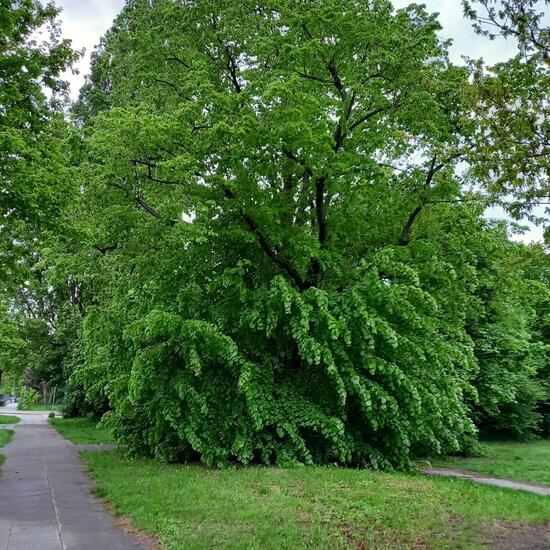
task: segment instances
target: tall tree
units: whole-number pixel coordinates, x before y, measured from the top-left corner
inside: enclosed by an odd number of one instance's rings
[[[500,180],[487,168],[488,148],[505,147],[496,134],[486,141],[487,113],[481,109],[491,74],[473,79],[477,66],[457,67],[450,63],[437,19],[417,5],[396,12],[386,0],[261,1],[200,0],[196,2],[135,0],[129,1],[94,55],[92,73],[75,110],[82,133],[75,179],[80,191],[67,209],[74,231],[56,247],[48,280],[70,281],[75,290],[75,306],[85,319],[69,386],[73,404],[85,392],[88,403],[111,408],[109,419],[128,450],[175,460],[198,456],[209,463],[240,461],[367,464],[377,467],[409,467],[416,452],[466,449],[475,440],[474,420],[494,418],[508,405],[518,405],[516,385],[537,376],[534,291],[514,262],[523,261],[502,230],[483,218],[485,200],[470,190],[460,168],[466,163],[485,191]],[[538,386],[524,400],[531,413],[541,399]],[[531,357],[518,362],[516,340]],[[522,321],[519,328],[509,322],[508,312]],[[506,158],[497,156],[498,169],[505,170]],[[500,358],[505,358],[506,378],[502,375]]]
[[[474,365],[472,345],[459,316],[465,296],[456,288],[454,303],[442,300],[452,279],[444,266],[464,272],[452,253],[441,248],[442,263],[435,265],[419,237],[427,223],[439,237],[462,187],[453,173],[472,131],[463,97],[468,87],[468,70],[450,64],[436,19],[417,6],[395,12],[389,2],[360,2],[351,10],[348,1],[309,2],[305,11],[288,2],[199,2],[193,5],[161,1],[128,3],[95,56],[90,86],[83,93],[79,111],[88,133],[89,161],[82,166],[84,197],[91,205],[95,224],[86,223],[100,263],[115,273],[100,304],[89,311],[85,325],[86,365],[76,374],[92,395],[103,392],[111,399],[118,434],[132,447],[174,459],[196,452],[209,462],[229,460],[367,462],[376,466],[408,466],[412,448],[459,448],[473,429],[463,397]],[[465,216],[456,225],[477,219],[479,208],[455,205]],[[130,434],[145,433],[140,443]]]
[[[46,4],[37,0],[0,0],[0,214],[2,221],[0,228],[0,279],[2,286],[14,281],[18,267],[17,259],[22,248],[31,247],[38,228],[52,227],[60,205],[67,196],[66,182],[64,178],[61,148],[64,138],[62,117],[59,113],[67,85],[61,78],[62,72],[74,61],[76,54],[71,50],[69,40],[60,40],[56,17],[59,11],[50,3]]]

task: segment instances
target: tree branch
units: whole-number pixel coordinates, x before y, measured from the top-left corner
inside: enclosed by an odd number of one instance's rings
[[[98,245],[94,245],[93,248],[97,250],[102,254],[104,255],[117,249],[118,245],[119,244],[115,242],[113,245],[105,246]]]
[[[143,210],[156,219],[163,220],[169,225],[175,225],[176,220],[164,220],[161,215],[157,210],[146,202],[142,197],[138,189],[133,193],[133,197],[135,201]],[[113,186],[123,191],[127,198],[131,196],[130,190],[123,185],[122,184],[114,183]]]
[[[350,131],[352,131],[360,125],[362,124],[371,118],[384,111],[388,109],[386,108],[377,108],[361,117],[352,123],[349,127]]]
[[[348,94],[342,81],[335,63],[335,59],[331,59],[327,66],[332,78],[333,83],[338,92],[342,102],[346,101]]]
[[[180,64],[186,68],[189,69],[191,68],[189,64],[177,56],[172,55],[167,57],[167,60],[176,62]]]
[[[311,75],[307,73],[298,71],[297,74],[301,77],[305,79],[311,80],[323,83],[324,84],[330,84],[331,82],[332,81],[313,75]]]
[[[153,207],[146,202],[140,195],[141,194],[137,193],[136,192],[135,199],[139,206],[140,206],[149,214],[153,217],[157,219],[162,219],[162,217],[158,211]]]
[[[240,207],[240,215],[251,231],[256,237],[260,246],[269,259],[289,276],[299,290],[304,290],[308,287],[300,275],[294,268],[288,260],[281,255],[279,251],[271,247],[267,239],[261,231],[259,226],[253,218]],[[230,199],[236,199],[235,193],[225,185],[221,186],[226,197]]]
[[[155,77],[154,82],[155,82],[163,84],[173,89],[180,97],[189,101],[191,101],[191,98],[182,93],[180,89],[174,84],[168,81],[162,79],[156,78]]]
[[[145,178],[153,182],[158,183],[170,185],[183,185],[183,183],[178,181],[172,180],[167,180],[156,178],[153,174],[152,170],[158,166],[155,163],[148,159],[146,160],[134,159],[131,161],[134,166],[139,165],[143,165],[147,167],[147,174],[142,174]]]
[[[405,246],[409,244],[410,232],[413,224],[417,217],[420,213],[422,209],[422,205],[418,205],[412,212],[409,216],[405,225],[400,235],[398,242],[399,246]]]
[[[405,246],[409,244],[410,240],[410,233],[412,226],[423,208],[424,204],[417,205],[409,216],[401,232],[398,242],[399,246]],[[432,157],[425,181],[424,185],[429,188],[435,176],[447,163],[441,163],[436,166],[437,158],[437,154]]]

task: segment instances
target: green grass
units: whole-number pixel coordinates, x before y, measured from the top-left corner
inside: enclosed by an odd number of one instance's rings
[[[105,444],[116,443],[110,431],[103,428],[98,428],[96,422],[87,418],[55,418],[48,421],[54,425],[62,436],[76,444]]]
[[[39,404],[34,404],[29,406],[24,410],[29,411],[41,411],[48,412],[53,410],[59,412],[61,409],[61,405],[56,405],[52,407],[51,405]]]
[[[0,425],[5,424],[16,424],[20,422],[20,418],[16,416],[0,414]]]
[[[0,429],[0,447],[2,447],[10,442],[13,437],[14,433],[15,433],[14,430],[8,429]],[[0,466],[5,460],[5,456],[1,454],[0,455]]]
[[[97,484],[97,493],[113,504],[117,513],[130,517],[138,529],[155,534],[167,549],[307,549],[359,548],[380,549],[408,548],[469,549],[484,548],[496,521],[544,523],[550,520],[550,500],[537,495],[485,486],[462,480],[348,469],[312,467],[286,469],[254,467],[220,470],[193,465],[163,465],[151,460],[125,458],[117,452],[82,453]]]
[[[492,476],[537,483],[550,484],[550,440],[540,440],[527,443],[509,442],[499,442],[483,443],[482,448],[484,456],[471,458],[452,457],[433,461],[431,465],[469,470]]]

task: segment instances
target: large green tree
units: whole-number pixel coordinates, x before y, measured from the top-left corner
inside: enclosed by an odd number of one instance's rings
[[[129,3],[101,45],[78,111],[88,126],[89,163],[82,168],[83,186],[92,204],[100,194],[103,224],[91,228],[102,264],[116,271],[118,280],[102,307],[92,308],[86,320],[86,365],[78,374],[91,391],[106,392],[112,400],[118,434],[132,447],[176,459],[198,452],[207,462],[231,460],[368,462],[376,466],[408,466],[412,449],[459,448],[473,428],[463,399],[474,363],[472,344],[462,325],[463,291],[452,287],[455,276],[471,277],[449,247],[436,262],[433,245],[413,237],[427,224],[440,238],[451,222],[460,225],[479,216],[479,208],[463,207],[463,215],[448,213],[461,188],[453,172],[471,132],[463,98],[468,85],[468,72],[449,63],[436,19],[418,6],[394,12],[390,3],[309,2],[304,10],[288,2],[199,2],[193,5],[162,1]]]
[[[75,185],[80,191],[62,211],[72,230],[43,246],[40,257],[46,284],[31,287],[74,327],[62,364],[71,372],[68,395],[73,412],[82,411],[81,397],[102,412],[108,399],[114,431],[128,449],[175,461],[197,456],[209,463],[246,462],[370,464],[375,467],[409,467],[415,453],[466,450],[475,440],[475,422],[491,429],[504,414],[513,421],[523,410],[516,432],[526,434],[541,424],[536,410],[542,400],[545,350],[537,320],[545,316],[547,281],[539,277],[542,262],[509,242],[503,228],[483,219],[487,194],[506,196],[511,148],[495,134],[486,140],[489,117],[483,105],[492,77],[479,64],[459,68],[450,62],[436,17],[417,5],[396,12],[386,0],[231,1],[129,0],[93,57],[92,73],[74,110],[82,139],[71,139]],[[543,172],[534,170],[526,184],[533,190],[544,184]],[[68,286],[70,309],[51,294]],[[482,194],[468,190],[471,175]],[[491,157],[500,172],[487,167]]]

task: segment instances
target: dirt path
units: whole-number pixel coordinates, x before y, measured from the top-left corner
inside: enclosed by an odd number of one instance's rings
[[[19,413],[4,409],[0,412],[19,415],[22,419],[20,424],[5,426],[16,431],[12,442],[0,450],[6,457],[6,461],[0,469],[0,550],[135,550],[149,548],[144,542],[118,528],[113,517],[105,511],[104,505],[89,492],[92,483],[78,454],[78,447],[60,436],[56,430],[47,423],[47,415],[42,413]]]
[[[426,474],[467,479],[478,483],[500,487],[521,490],[544,496],[550,496],[550,487],[546,486],[529,483],[507,479],[490,477],[485,475],[470,471],[458,469],[444,468],[424,467],[420,470]]]

